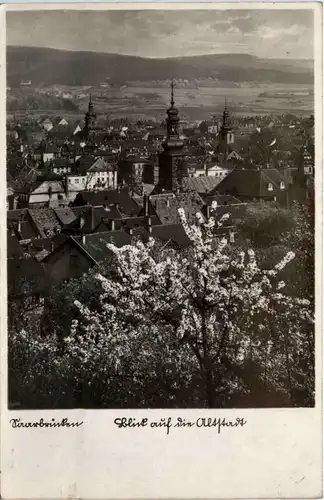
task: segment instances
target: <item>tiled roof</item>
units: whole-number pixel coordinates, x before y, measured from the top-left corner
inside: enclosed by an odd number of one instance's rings
[[[165,242],[170,241],[174,242],[180,247],[186,247],[190,245],[191,241],[186,234],[182,224],[170,224],[166,225],[153,226],[151,236]]]
[[[210,192],[221,182],[221,178],[214,176],[202,176],[198,177],[189,177],[187,180],[187,185],[188,189],[194,191],[198,193],[206,193]]]
[[[86,236],[84,242],[80,242],[80,246],[97,262],[101,262],[109,255],[109,251],[106,244],[112,244],[118,247],[122,247],[123,246],[131,243],[131,236],[127,232],[123,231],[109,231],[111,232],[100,233],[96,233]]]
[[[81,205],[106,206],[110,207],[111,205],[118,204],[119,206],[119,210],[122,214],[132,216],[137,215],[139,211],[139,208],[137,204],[129,195],[127,190],[121,189],[119,193],[117,190],[104,190],[96,192],[88,191],[84,191],[78,194],[75,200],[74,205],[76,206]]]
[[[72,208],[75,218],[71,222],[64,225],[63,230],[66,232],[90,233],[94,231],[102,222],[102,221],[119,220],[122,218],[120,213],[115,206],[105,208],[102,206],[84,206],[76,209]],[[81,224],[81,216],[83,220]]]
[[[34,222],[40,233],[43,237],[47,236],[46,232],[48,231],[52,234],[54,234],[54,228],[56,228],[60,225],[55,213],[54,209],[50,208],[36,208],[34,209],[29,209],[29,212]]]
[[[188,222],[192,222],[195,221],[196,212],[201,212],[201,208],[204,203],[202,199],[195,193],[181,193],[179,194],[170,194],[168,198],[166,195],[159,196],[150,196],[150,202],[162,224],[175,224],[180,222],[178,210],[182,207],[184,209]]]
[[[62,225],[70,224],[71,222],[75,220],[77,216],[76,215],[73,210],[69,207],[64,207],[66,208],[55,208],[54,211],[57,217],[61,224]]]

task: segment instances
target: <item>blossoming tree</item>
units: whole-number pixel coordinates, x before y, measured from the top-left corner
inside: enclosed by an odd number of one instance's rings
[[[291,405],[295,404],[295,392],[305,383],[298,367],[308,362],[313,351],[312,324],[313,320],[309,300],[285,295],[285,283],[279,278],[282,271],[295,256],[291,251],[272,269],[260,269],[253,250],[237,253],[224,238],[216,235],[226,216],[218,222],[212,217],[206,222],[199,218],[194,226],[187,223],[184,212],[179,210],[182,223],[191,242],[190,247],[182,251],[166,246],[156,251],[156,244],[152,238],[146,245],[142,241],[120,248],[108,245],[115,258],[113,273],[97,273],[95,277],[101,284],[102,290],[95,309],[76,301],[80,316],[73,323],[70,335],[65,340],[65,356],[81,360],[84,367],[94,373],[98,370],[98,361],[107,378],[119,380],[131,392],[139,394],[133,405],[150,405],[149,390],[153,395],[158,391],[166,396],[157,399],[160,405],[217,407],[234,405],[238,395],[248,397],[257,394],[257,398],[265,394],[271,400],[271,394],[277,394],[276,402],[289,401]],[[310,353],[308,358],[303,358],[305,352]]]

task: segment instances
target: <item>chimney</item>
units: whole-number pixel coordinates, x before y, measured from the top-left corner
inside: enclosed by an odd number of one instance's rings
[[[147,220],[147,228],[149,233],[152,233],[152,222],[151,217],[148,217]]]
[[[148,217],[149,213],[148,198],[148,197],[145,193],[143,197],[144,214],[145,217]]]
[[[92,205],[91,207],[91,230],[94,230],[95,228],[95,209]]]
[[[67,196],[69,191],[68,182],[68,176],[69,175],[65,174],[64,179],[64,185],[65,193]]]

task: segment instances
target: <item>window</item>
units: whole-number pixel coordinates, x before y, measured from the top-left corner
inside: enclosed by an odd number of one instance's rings
[[[280,182],[280,188],[281,190],[285,189],[285,183],[284,182]]]
[[[77,179],[76,177],[75,182],[77,185],[80,181],[80,179],[78,178]]]
[[[268,185],[268,191],[273,191],[273,185],[274,184],[270,183]]]

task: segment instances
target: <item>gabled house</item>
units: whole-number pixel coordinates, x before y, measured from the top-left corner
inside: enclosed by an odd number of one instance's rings
[[[114,163],[106,160],[105,156],[101,157],[96,157],[92,155],[83,155],[78,159],[72,172],[68,179],[69,186],[71,189],[74,185],[78,191],[83,189],[88,190],[97,189],[95,190],[114,189],[117,187],[117,170]]]
[[[119,183],[124,182],[130,186],[135,187],[140,185],[143,183],[150,184],[154,184],[154,167],[152,162],[148,159],[144,157],[137,155],[129,155],[125,157],[120,159],[118,163],[118,171]]]
[[[108,249],[107,244],[113,244],[118,247],[131,243],[132,236],[125,231],[109,231],[109,232],[89,234],[81,237],[71,236],[66,240],[52,252],[44,257],[42,263],[45,269],[48,281],[53,286],[67,280],[75,277],[79,277],[86,273],[93,267],[111,256],[111,251]]]
[[[37,180],[30,185],[16,189],[17,201],[17,206],[20,208],[29,207],[33,205],[44,206],[58,206],[66,201],[66,192],[63,181],[59,179],[51,180],[49,178],[45,179],[38,178]]]
[[[69,125],[69,122],[63,117],[64,118],[60,117],[58,117],[54,120],[54,124],[53,124],[55,127],[60,126],[65,126]]]
[[[40,124],[43,129],[47,132],[49,132],[53,127],[53,123],[49,118],[45,118]]]
[[[287,203],[288,186],[285,178],[277,169],[264,169],[254,170],[250,169],[242,170],[237,169],[230,172],[226,178],[222,180],[214,190],[212,190],[210,194],[229,194],[243,201],[263,199],[270,201],[274,200],[283,203]]]

